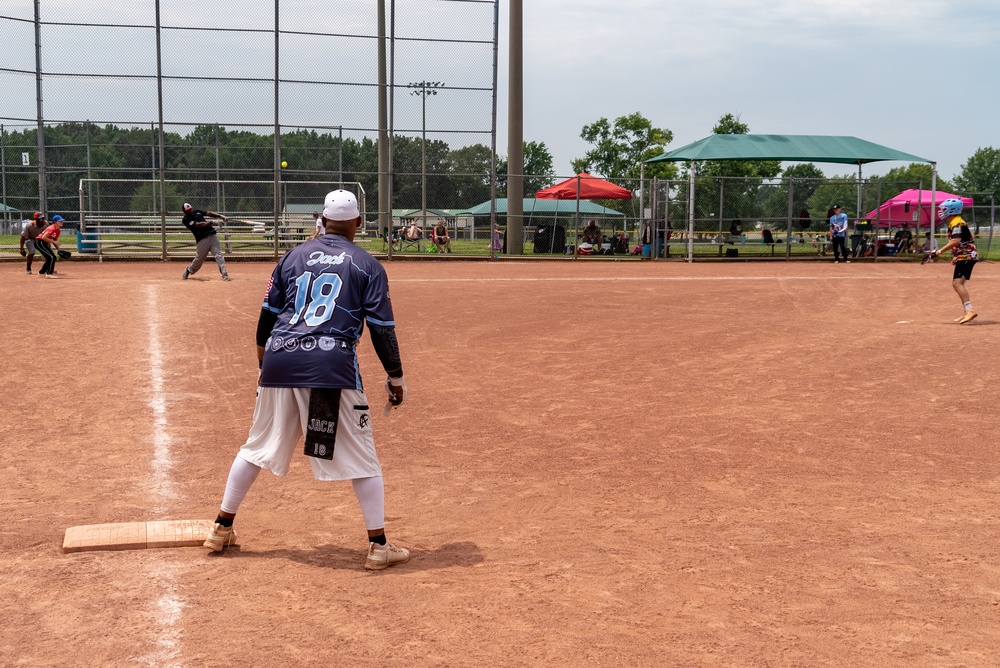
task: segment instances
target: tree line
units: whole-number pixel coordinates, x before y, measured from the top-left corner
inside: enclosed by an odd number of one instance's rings
[[[878,194],[884,200],[902,190],[922,184],[924,188],[931,188],[932,168],[930,164],[917,163],[891,169],[884,175],[868,181],[861,212],[857,210],[858,182],[855,174],[827,176],[813,163],[796,163],[783,168],[780,161],[718,161],[646,164],[645,177],[677,181],[676,194],[680,200],[669,216],[675,220],[687,218],[686,181],[691,169],[696,170],[695,217],[703,227],[712,227],[711,218],[738,217],[760,220],[787,218],[790,203],[793,217],[811,220],[810,227],[825,230],[828,209],[834,203],[841,203],[850,217],[859,218],[879,205]],[[618,182],[639,178],[642,162],[665,152],[673,137],[671,130],[656,127],[639,112],[611,120],[603,118],[582,128],[581,137],[593,146],[583,157],[573,161],[575,171],[587,171]],[[952,180],[937,178],[937,189],[971,196],[979,206],[1000,198],[1000,148],[978,148]],[[734,114],[724,114],[712,129],[712,134],[748,134],[751,128]],[[731,211],[720,210],[720,194],[723,208],[731,206]],[[885,191],[876,193],[879,180]]]
[[[811,162],[783,167],[779,161],[720,161],[696,163],[649,163],[642,171],[643,162],[665,151],[674,137],[670,130],[656,127],[638,111],[611,121],[604,117],[582,128],[581,137],[592,147],[571,163],[575,172],[588,172],[636,190],[640,173],[663,180],[686,180],[691,168],[699,175],[695,200],[697,219],[726,215],[718,208],[719,188],[740,188],[728,195],[741,203],[745,216],[778,217],[787,215],[790,187],[793,211],[806,210],[821,217],[832,202],[841,202],[852,217],[865,213],[852,211],[858,193],[854,174],[828,177]],[[491,149],[481,143],[455,148],[440,140],[396,135],[393,139],[393,207],[420,209],[423,188],[422,163],[426,162],[427,203],[430,208],[454,209],[472,206],[490,198],[491,166],[496,169],[498,197],[506,196],[507,159],[499,154],[491,165]],[[70,122],[45,127],[48,198],[75,200],[80,177],[106,179],[158,179],[158,137],[155,129]],[[165,132],[164,162],[167,179],[273,180],[274,135],[201,124],[187,134]],[[281,174],[284,181],[334,180],[361,182],[375,211],[378,198],[378,146],[371,137],[351,138],[306,128],[280,134],[280,159],[289,164]],[[37,193],[37,170],[20,165],[20,152],[29,152],[37,165],[37,129],[3,131],[7,200],[30,210]],[[972,195],[980,205],[1000,196],[1000,150],[989,147],[978,149],[952,180],[938,179],[938,188]],[[524,195],[552,184],[555,176],[552,156],[544,142],[524,142]],[[924,163],[891,169],[881,179],[886,183],[930,185],[931,167]],[[734,114],[724,114],[711,130],[716,134],[748,134],[751,128]],[[637,202],[606,202],[610,206],[638,215]],[[786,186],[773,186],[774,179],[785,179]]]
[[[45,127],[47,197],[51,200],[76,201],[80,178],[158,180],[159,142],[156,129],[69,122]],[[428,139],[423,147],[421,137],[397,136],[393,137],[393,207],[420,209],[423,189],[422,168],[425,162],[428,208],[453,209],[469,207],[491,199],[491,148],[480,143],[454,149],[442,140]],[[166,131],[164,138],[164,169],[168,180],[224,179],[229,181],[272,180],[274,176],[274,135],[203,124],[186,135]],[[360,182],[369,198],[369,211],[378,209],[378,145],[370,136],[357,139],[314,130],[300,129],[280,134],[280,159],[289,165],[280,173],[283,181],[329,181]],[[36,128],[3,132],[7,198],[24,210],[34,208],[38,190],[37,167],[21,165],[21,152],[28,152],[33,165],[38,165]],[[552,184],[554,177],[551,153],[543,142],[525,142],[526,194]],[[498,196],[506,196],[507,158],[497,155],[495,164]],[[136,183],[136,206],[147,206],[149,193]]]

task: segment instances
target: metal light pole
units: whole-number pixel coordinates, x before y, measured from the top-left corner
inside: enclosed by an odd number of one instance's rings
[[[421,81],[421,82],[407,84],[412,89],[410,94],[420,96],[422,100],[422,133],[421,156],[422,195],[421,206],[423,221],[423,227],[426,228],[427,206],[426,196],[427,192],[426,179],[427,175],[426,164],[426,102],[427,96],[437,95],[437,89],[444,86],[443,82],[435,82]]]

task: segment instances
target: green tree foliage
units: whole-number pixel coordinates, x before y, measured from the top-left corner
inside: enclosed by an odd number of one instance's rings
[[[970,193],[977,205],[989,204],[991,200],[1000,200],[1000,149],[987,147],[978,149],[961,168],[961,172],[954,180],[957,189],[961,190],[961,194]]]
[[[786,205],[776,210],[769,210],[768,202],[776,199],[772,189],[763,187],[764,179],[775,178],[781,171],[781,162],[776,160],[747,161],[729,160],[699,161],[686,163],[687,170],[695,170],[697,178],[695,189],[695,216],[699,219],[711,219],[717,216],[721,219],[738,218],[742,220],[786,216]],[[727,114],[722,116],[713,128],[713,134],[749,134],[750,127],[740,121],[738,116]],[[723,208],[720,212],[720,202]]]
[[[594,146],[583,157],[572,161],[572,167],[575,172],[587,172],[618,182],[640,178],[643,162],[664,152],[666,147],[673,139],[673,134],[670,130],[653,127],[652,123],[641,114],[637,112],[614,120],[613,125],[606,117],[582,128],[581,137]],[[678,169],[675,164],[663,162],[646,164],[645,176],[666,179],[676,178]],[[636,187],[623,183],[618,183],[635,191]]]
[[[760,192],[765,196],[761,209],[763,219],[785,219],[786,224],[789,214],[793,220],[793,229],[798,230],[804,229],[799,221],[810,220],[808,227],[812,225],[812,219],[821,212],[812,211],[808,208],[809,200],[825,179],[824,173],[812,163],[804,163],[788,166],[781,174],[783,180],[769,187],[762,188]],[[780,225],[770,225],[780,229]]]
[[[159,212],[159,183],[155,181],[148,181],[141,184],[134,190],[129,205],[129,211],[138,214],[153,215]],[[166,186],[166,211],[171,212],[178,212],[182,210],[183,203],[188,195],[179,191],[177,184],[167,181]]]
[[[847,174],[830,177],[818,186],[813,194],[809,199],[806,207],[811,212],[815,223],[813,228],[824,229],[828,228],[829,218],[832,214],[831,207],[835,204],[840,204],[843,212],[850,219],[859,218],[857,207],[857,199],[858,187],[856,175]],[[862,215],[868,211],[862,211]]]
[[[549,150],[544,142],[524,142],[523,146],[524,166],[523,192],[525,197],[532,197],[536,191],[549,186],[554,182],[555,174],[553,167],[553,158]],[[498,188],[498,197],[507,197],[507,187],[508,162],[506,157],[498,158],[497,168]]]
[[[905,190],[920,187],[926,190],[931,188],[933,173],[932,165],[925,163],[912,163],[905,167],[896,167],[889,170],[880,178],[882,183],[881,193],[883,201]],[[939,175],[936,183],[938,190],[952,191],[954,187],[950,182],[944,179]]]
[[[476,144],[451,151],[448,158],[450,179],[450,197],[457,207],[468,207],[490,199],[490,195],[492,151],[490,147],[480,144]]]
[[[45,127],[49,213],[75,211],[78,207],[80,178],[117,180],[114,193],[94,183],[85,194],[111,211],[155,212],[158,196],[154,187],[141,183],[159,178],[160,149],[158,128],[102,126],[87,123],[65,123]],[[227,203],[238,202],[244,210],[263,209],[261,184],[241,186],[240,182],[255,181],[269,183],[274,179],[274,135],[212,125],[198,125],[184,135],[167,130],[164,139],[164,161],[168,181],[192,180],[179,192],[168,190],[168,211],[174,211],[182,201],[191,201],[204,208],[217,206],[216,176],[226,183],[223,194]],[[368,196],[367,211],[375,211],[378,200],[378,146],[373,137],[341,137],[341,133],[299,129],[281,132],[279,159],[289,163],[279,176],[286,185],[296,181],[360,182]],[[442,140],[426,141],[427,201],[429,208],[462,208],[490,199],[490,148],[481,144],[453,149]],[[37,131],[32,127],[13,132],[4,130],[8,204],[25,212],[37,209]],[[395,207],[417,209],[421,204],[421,137],[395,136],[393,150]],[[526,194],[550,185],[554,181],[553,158],[544,142],[524,142]],[[498,194],[504,196],[506,159],[497,160]],[[21,152],[29,153],[31,166],[21,167]]]
[[[688,168],[695,167],[698,176],[732,177],[772,178],[781,174],[781,162],[776,160],[741,161],[735,160],[720,160],[718,161],[700,161],[688,164]],[[738,116],[727,114],[720,118],[712,130],[712,134],[749,134],[750,129],[748,125],[740,121]]]

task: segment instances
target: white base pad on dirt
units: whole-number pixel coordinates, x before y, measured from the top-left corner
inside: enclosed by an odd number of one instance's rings
[[[66,530],[62,549],[64,553],[104,550],[127,550],[172,547],[199,546],[203,544],[212,524],[211,520],[169,520],[162,521],[119,523],[74,526]]]

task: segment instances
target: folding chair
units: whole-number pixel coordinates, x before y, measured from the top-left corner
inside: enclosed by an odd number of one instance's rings
[[[418,253],[420,250],[420,243],[423,237],[423,232],[421,231],[420,235],[415,239],[410,239],[404,234],[400,236],[400,245],[399,250],[401,251],[413,246],[415,246]]]

